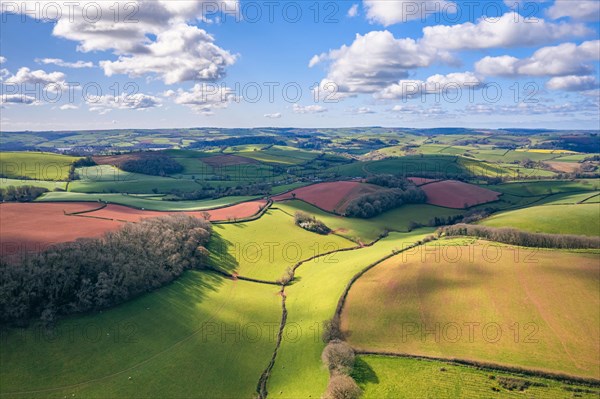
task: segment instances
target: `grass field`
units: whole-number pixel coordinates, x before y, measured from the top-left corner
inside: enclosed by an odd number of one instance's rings
[[[67,183],[63,181],[55,181],[33,180],[24,180],[4,178],[0,178],[0,188],[6,188],[10,186],[18,187],[25,186],[32,186],[45,188],[51,191],[57,189],[61,190],[65,190]]]
[[[277,360],[268,385],[269,397],[278,398],[319,398],[327,386],[328,372],[322,365],[320,357],[325,344],[321,341],[321,323],[333,316],[337,302],[348,280],[367,265],[422,238],[430,230],[422,230],[411,234],[400,234],[394,233],[372,246],[353,251],[339,253],[332,257],[315,259],[300,266],[296,274],[299,280],[286,289],[286,307],[288,311],[287,323],[284,332],[284,339],[278,352]]]
[[[270,360],[275,344],[274,335],[281,316],[280,298],[275,287],[241,281],[231,281],[207,272],[190,271],[168,286],[109,310],[97,314],[66,319],[58,324],[55,336],[47,336],[35,328],[4,331],[0,348],[0,395],[5,398],[85,397],[90,398],[127,397],[131,398],[170,397],[252,398],[260,375]]]
[[[69,176],[70,165],[79,158],[50,153],[34,152],[2,152],[0,155],[0,174],[5,177],[18,179],[24,177],[39,180],[67,180]]]
[[[398,398],[413,399],[453,399],[457,398],[474,399],[501,398],[513,399],[522,398],[541,398],[554,399],[577,398],[597,398],[600,394],[600,389],[574,385],[569,385],[552,380],[540,378],[519,376],[502,372],[490,371],[436,361],[367,355],[358,357],[353,375],[363,390],[363,399],[394,399]],[[529,381],[533,384],[523,392],[516,390],[510,391],[502,387],[499,383],[500,378],[513,378]],[[492,388],[500,389],[496,393]],[[571,391],[578,388],[579,392]],[[494,379],[489,378],[494,375]]]
[[[568,234],[595,236],[600,236],[600,205],[596,203],[585,203],[583,204],[569,205],[565,204],[549,205],[540,205],[496,214],[480,222],[482,225],[494,227],[510,227],[532,232],[537,233]],[[577,198],[585,199],[579,196]]]
[[[325,236],[307,231],[295,225],[294,218],[279,210],[269,210],[264,216],[257,220],[245,223],[227,224],[214,226],[214,232],[215,236],[209,248],[212,253],[212,260],[215,267],[223,269],[229,272],[236,272],[241,276],[273,281],[281,277],[287,268],[292,266],[301,260],[326,252],[355,246],[356,244],[344,238],[334,235]]]
[[[155,196],[116,194],[93,194],[69,192],[53,192],[44,194],[35,201],[40,202],[98,202],[99,200],[110,203],[148,210],[165,211],[182,211],[203,210],[226,206],[238,203],[257,199],[257,197],[242,196],[240,197],[227,197],[211,200],[185,201],[168,201],[164,200],[159,196]]]
[[[597,191],[600,186],[600,179],[584,179],[580,180],[570,181],[565,180],[555,181],[544,181],[522,182],[509,183],[490,186],[489,188],[498,191],[508,194],[520,196],[540,196],[544,195],[568,192]]]
[[[410,222],[415,222],[425,224],[432,218],[436,216],[441,217],[453,216],[461,213],[461,211],[424,204],[409,204],[384,213],[373,218],[369,219],[347,218],[327,213],[311,205],[299,200],[294,200],[277,203],[272,206],[279,208],[293,215],[297,211],[302,211],[315,216],[338,234],[356,241],[367,243],[377,239],[380,235],[386,231],[408,232]]]
[[[600,317],[597,312],[600,301],[600,278],[597,254],[572,253],[500,246],[488,242],[461,239],[429,244],[427,252],[422,249],[391,259],[367,272],[351,289],[342,316],[342,325],[353,347],[438,357],[466,359],[600,379],[599,343],[594,337],[600,336]]]

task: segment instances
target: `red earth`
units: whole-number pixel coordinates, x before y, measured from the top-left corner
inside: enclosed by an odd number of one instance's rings
[[[256,215],[267,202],[264,200],[257,200],[242,203],[222,208],[204,211],[174,212],[149,211],[132,208],[120,205],[109,204],[108,206],[100,210],[84,214],[83,216],[112,219],[119,221],[136,222],[145,218],[158,217],[173,214],[184,214],[199,217],[204,217],[204,213],[210,214],[210,221],[221,221],[246,218]]]
[[[349,202],[361,195],[381,190],[380,187],[355,181],[340,181],[332,182],[320,183],[296,189],[290,192],[273,197],[273,201],[279,201],[288,200],[296,198],[309,203],[328,212],[343,213]]]
[[[8,256],[24,252],[36,252],[41,251],[54,244],[65,242],[74,241],[79,238],[88,237],[98,237],[108,231],[115,230],[122,226],[121,222],[106,220],[85,218],[64,215],[68,213],[97,209],[98,203],[2,203],[0,207],[0,255]]]
[[[421,188],[427,195],[427,203],[450,208],[462,209],[473,206],[498,200],[500,193],[467,183],[451,180],[436,182],[423,185]]]

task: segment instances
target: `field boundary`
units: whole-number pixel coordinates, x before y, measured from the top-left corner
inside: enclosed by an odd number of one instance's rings
[[[545,378],[570,384],[579,384],[594,387],[600,387],[600,380],[593,378],[580,377],[562,373],[547,372],[542,370],[530,369],[513,366],[507,366],[499,364],[486,362],[482,362],[464,359],[454,358],[448,358],[392,352],[384,351],[366,350],[358,348],[354,348],[356,355],[378,356],[404,358],[417,359],[431,361],[438,361],[480,369],[494,371],[501,371],[522,376],[537,377]]]

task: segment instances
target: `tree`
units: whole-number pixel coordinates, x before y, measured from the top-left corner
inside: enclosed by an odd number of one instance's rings
[[[355,354],[353,349],[345,342],[338,339],[334,339],[327,344],[322,353],[322,360],[324,364],[329,370],[331,374],[339,373],[348,375],[353,370],[355,359]]]
[[[362,392],[354,380],[350,377],[346,375],[338,375],[340,374],[331,376],[324,398],[329,399],[358,399]]]

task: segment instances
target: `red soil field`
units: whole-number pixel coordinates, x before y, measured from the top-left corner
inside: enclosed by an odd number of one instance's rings
[[[222,167],[238,165],[247,164],[255,164],[260,163],[253,159],[235,155],[216,155],[206,158],[202,159],[202,162],[212,167]]]
[[[447,180],[424,185],[420,188],[426,193],[428,199],[427,203],[444,207],[460,209],[497,200],[501,194],[497,192],[463,182],[451,180]]]
[[[255,215],[268,203],[264,200],[258,200],[243,203],[222,208],[204,211],[176,212],[146,211],[119,205],[110,204],[106,207],[97,211],[83,214],[83,216],[88,216],[96,218],[102,218],[113,219],[117,221],[121,221],[136,222],[142,219],[156,217],[165,216],[171,214],[184,214],[199,217],[203,217],[205,212],[210,215],[210,221],[223,221],[231,219],[240,219],[250,217]]]
[[[85,218],[65,215],[64,212],[70,213],[99,208],[97,203],[5,203],[0,205],[0,254],[4,256],[14,255],[24,252],[36,252],[41,251],[54,244],[73,241],[79,238],[88,237],[98,237],[108,231],[115,230],[122,226],[120,222],[105,220]]]
[[[290,192],[273,197],[273,201],[282,201],[297,198],[314,205],[317,207],[330,212],[343,213],[347,204],[355,198],[361,195],[381,190],[378,186],[362,183],[355,181],[341,181],[337,182],[331,182],[321,183],[299,188]]]
[[[553,169],[557,171],[567,173],[571,173],[575,172],[580,169],[580,167],[583,165],[577,162],[558,162],[560,161],[553,162],[547,161],[549,162],[544,162]]]

